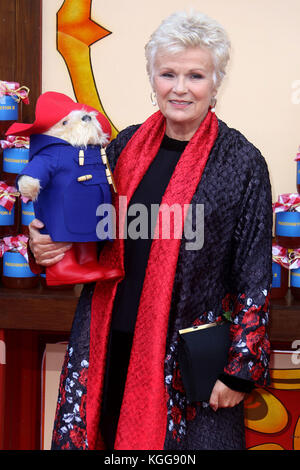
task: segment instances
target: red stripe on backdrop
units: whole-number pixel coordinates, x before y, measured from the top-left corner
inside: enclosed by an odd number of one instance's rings
[[[40,374],[39,361],[37,347],[37,332],[32,331],[10,330],[6,330],[5,334],[6,338],[7,355],[6,366],[6,393],[5,416],[5,428],[4,445],[6,450],[35,450],[39,448],[39,433],[37,432],[39,427],[39,402],[40,398],[39,389]]]
[[[5,376],[6,360],[6,356],[5,337],[4,330],[0,329],[0,450],[4,450],[4,423],[5,401]]]
[[[4,450],[38,450],[41,448],[40,437],[41,413],[41,368],[42,358],[46,343],[55,343],[59,341],[64,341],[68,339],[68,333],[56,333],[26,330],[5,330],[6,353],[5,396]]]

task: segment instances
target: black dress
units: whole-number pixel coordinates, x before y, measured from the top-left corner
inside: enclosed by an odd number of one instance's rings
[[[144,280],[152,239],[152,230],[155,225],[151,219],[151,210],[154,204],[159,205],[178,161],[188,142],[175,140],[165,136],[163,140],[159,151],[135,192],[130,202],[131,209],[137,208],[136,204],[142,204],[148,219],[143,218],[143,223],[149,226],[145,237],[144,227],[134,225],[135,233],[140,232],[142,237],[134,239],[128,235],[124,240],[124,262],[126,277],[118,286],[113,309],[110,337],[107,356],[108,360],[106,367],[100,426],[102,434],[108,449],[113,449],[115,437],[125,384],[138,308]],[[130,232],[130,224],[136,224],[137,218],[140,219],[140,214],[138,210],[134,215],[127,215],[126,229]]]

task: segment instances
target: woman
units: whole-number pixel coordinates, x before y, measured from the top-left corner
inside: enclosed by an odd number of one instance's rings
[[[52,449],[154,449],[177,450],[200,449],[241,449],[245,448],[243,409],[243,398],[256,385],[264,386],[268,381],[269,342],[267,336],[269,290],[271,283],[271,243],[272,221],[271,194],[267,166],[259,151],[238,132],[216,118],[214,111],[217,91],[224,75],[229,55],[229,41],[222,27],[202,14],[176,13],[165,20],[153,34],[146,47],[147,69],[159,109],[140,126],[129,126],[108,146],[107,152],[118,189],[118,196],[126,196],[128,211],[127,227],[131,224],[130,211],[138,203],[150,209],[155,204],[190,206],[204,205],[204,244],[196,249],[187,249],[188,238],[183,230],[182,237],[119,237],[101,250],[99,262],[107,266],[117,266],[126,271],[122,282],[114,281],[85,285],[76,313],[61,379]],[[188,403],[177,365],[178,330],[196,324],[214,322],[229,310],[232,317],[231,335],[232,339],[227,365],[215,384],[208,403]],[[68,246],[53,243],[45,236],[39,235],[40,221],[32,223],[30,245],[38,263],[46,266],[60,260]],[[126,229],[124,213],[117,234]],[[115,198],[118,221],[121,211]],[[193,212],[193,230],[197,221]]]

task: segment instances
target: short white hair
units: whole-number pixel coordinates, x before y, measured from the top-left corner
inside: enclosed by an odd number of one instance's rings
[[[207,49],[211,52],[214,65],[214,83],[217,88],[225,75],[225,71],[230,55],[230,41],[224,28],[213,19],[202,13],[193,11],[189,12],[182,11],[174,13],[165,19],[158,28],[154,31],[145,47],[145,52],[147,64],[147,70],[151,84],[153,85],[153,81],[155,62],[157,52],[161,52],[176,53],[190,47],[198,47]]]

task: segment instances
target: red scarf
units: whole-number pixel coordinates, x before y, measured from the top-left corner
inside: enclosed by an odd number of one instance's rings
[[[164,381],[164,364],[169,313],[174,279],[181,239],[153,239],[138,311],[132,349],[124,394],[116,437],[115,450],[163,450],[167,421],[167,399]],[[89,449],[105,448],[98,432],[107,347],[112,310],[118,282],[97,282],[93,296],[90,331],[90,351],[87,396],[87,436]],[[165,119],[159,110],[144,122],[128,143],[120,155],[113,175],[119,192],[114,201],[116,210],[117,234],[119,233],[119,220],[118,196],[127,196],[128,203],[159,150],[165,131]],[[171,206],[176,203],[182,206],[189,205],[199,183],[209,155],[218,133],[218,124],[216,116],[209,111],[180,158],[161,202]],[[116,238],[113,243],[107,243],[102,251],[99,262],[104,265],[124,268],[124,240]],[[124,216],[120,226],[124,228]]]

